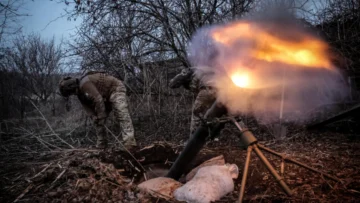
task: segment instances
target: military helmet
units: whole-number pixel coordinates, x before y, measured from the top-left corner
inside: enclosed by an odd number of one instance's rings
[[[79,86],[79,79],[70,77],[64,77],[59,83],[59,90],[62,96],[67,97],[76,93],[76,91]]]

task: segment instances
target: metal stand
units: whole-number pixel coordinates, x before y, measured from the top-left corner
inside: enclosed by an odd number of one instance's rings
[[[244,123],[236,121],[233,117],[222,119],[220,117],[227,114],[227,110],[225,106],[215,101],[211,108],[206,112],[205,119],[214,121],[216,122],[208,122],[198,127],[192,137],[174,163],[166,176],[167,177],[177,180],[182,176],[189,163],[194,159],[206,142],[206,140],[209,136],[213,137],[220,133],[225,123],[230,121],[235,124],[241,133],[239,136],[242,141],[247,147],[247,155],[244,168],[240,191],[239,202],[242,202],[244,195],[246,182],[250,161],[251,153],[253,150],[260,159],[265,165],[274,178],[275,178],[287,195],[292,195],[292,191],[285,182],[282,176],[280,176],[264,155],[261,150],[270,153],[279,157],[282,159],[281,168],[281,173],[283,176],[285,161],[287,161],[322,175],[333,180],[340,182],[340,180],[295,160],[288,158],[283,155],[265,147],[257,143],[257,140],[251,131],[247,129]]]
[[[310,170],[321,174],[330,179],[341,182],[340,180],[334,177],[317,170],[302,163],[291,159],[284,156],[272,150],[258,144],[256,139],[252,132],[248,130],[243,122],[237,122],[233,117],[229,119],[234,123],[241,133],[239,137],[242,141],[247,147],[247,154],[243,174],[240,190],[239,198],[239,202],[242,202],[244,196],[246,181],[248,173],[248,170],[250,162],[251,153],[254,149],[255,154],[259,157],[269,171],[276,180],[287,195],[292,196],[292,191],[285,182],[282,176],[280,176],[264,155],[261,150],[261,149],[267,152],[282,158],[281,169],[281,174],[285,173],[284,172],[284,161],[288,161],[295,164]]]

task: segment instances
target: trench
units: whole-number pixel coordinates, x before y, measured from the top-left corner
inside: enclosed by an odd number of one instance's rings
[[[104,153],[101,157],[101,161],[107,163],[112,163],[116,169],[123,169],[120,175],[133,179],[134,184],[139,184],[144,181],[152,178],[161,177],[165,176],[181,152],[183,147],[177,146],[173,146],[165,144],[155,144],[139,150],[134,150],[132,153],[133,157],[126,152],[122,151],[114,151],[111,153]],[[199,153],[192,162],[185,166],[184,173],[185,175],[189,172],[194,168],[203,162],[213,157],[217,156],[217,153]],[[177,181],[184,183],[186,178],[184,176]],[[137,161],[134,160],[134,156],[135,157]]]
[[[134,184],[138,184],[146,180],[158,177],[165,176],[169,170],[172,164],[176,159],[180,151],[178,147],[162,144],[155,144],[136,151],[131,152],[133,157],[128,153],[123,151],[113,151],[110,153],[105,153],[101,155],[101,161],[107,163],[113,164],[116,169],[122,169],[121,175],[133,179]],[[136,159],[135,161],[134,156]]]

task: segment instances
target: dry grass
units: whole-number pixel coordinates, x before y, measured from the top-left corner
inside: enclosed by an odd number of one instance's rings
[[[29,118],[22,120],[10,120],[2,121],[1,126],[0,162],[4,167],[0,168],[1,202],[9,202],[19,198],[18,202],[60,202],[66,200],[76,202],[86,202],[86,198],[94,198],[101,202],[105,199],[114,201],[129,202],[142,200],[152,202],[157,200],[143,196],[129,182],[133,181],[135,171],[142,170],[133,158],[118,151],[119,145],[117,140],[121,140],[118,126],[112,116],[108,120],[107,125],[114,135],[109,137],[111,146],[110,150],[103,154],[91,148],[95,143],[96,138],[91,121],[82,110],[80,105],[74,101],[71,112],[65,112],[55,117],[51,116],[51,111],[41,108]],[[246,122],[260,140],[269,147],[285,153],[291,157],[309,164],[314,167],[323,170],[344,180],[345,185],[340,185],[293,165],[287,164],[285,177],[290,186],[295,192],[295,197],[286,197],[256,157],[253,159],[246,191],[246,200],[256,202],[269,202],[273,201],[290,202],[336,202],[340,201],[353,202],[359,197],[360,186],[358,169],[360,161],[357,151],[360,147],[358,138],[352,141],[348,135],[332,133],[327,131],[312,133],[301,130],[294,126],[289,126],[288,137],[284,140],[274,140],[269,126],[260,125],[250,117],[245,117]],[[158,97],[151,100],[147,97],[142,98],[130,96],[130,108],[136,133],[136,138],[142,147],[147,146],[157,141],[162,141],[168,150],[156,153],[136,150],[132,152],[138,160],[142,160],[147,152],[152,157],[157,157],[164,163],[172,163],[176,157],[171,155],[172,150],[178,153],[181,149],[180,144],[188,138],[192,96],[185,93],[177,97],[171,97],[162,101],[162,105],[158,105]],[[223,130],[218,142],[209,142],[201,153],[203,158],[224,154],[226,161],[237,164],[242,170],[245,154],[236,135],[237,131],[233,126],[229,125]],[[232,202],[237,200],[240,178],[236,182],[236,188],[234,192],[226,197],[219,202]],[[279,160],[272,156],[268,156],[271,162],[279,166]],[[151,163],[157,161],[152,158],[145,158]],[[176,145],[167,145],[167,141]]]

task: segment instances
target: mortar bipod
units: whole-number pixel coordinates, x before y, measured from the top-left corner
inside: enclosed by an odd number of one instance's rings
[[[322,172],[307,165],[292,159],[288,158],[283,155],[263,146],[258,144],[257,140],[251,131],[247,128],[243,122],[237,122],[234,118],[230,118],[231,120],[239,130],[241,132],[239,136],[241,140],[247,147],[247,152],[242,179],[239,195],[239,202],[242,202],[244,195],[247,176],[250,163],[250,159],[252,150],[254,150],[256,154],[279,184],[287,195],[291,196],[292,192],[284,180],[282,176],[280,176],[264,155],[261,150],[261,149],[267,152],[277,156],[282,159],[281,168],[281,174],[285,173],[284,172],[284,161],[288,161],[292,163],[305,168],[314,172],[319,173],[328,178],[336,181],[341,182],[338,178],[332,176]]]

